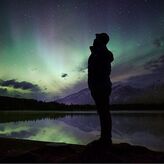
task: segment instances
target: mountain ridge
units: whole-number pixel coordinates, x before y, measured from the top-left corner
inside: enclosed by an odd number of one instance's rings
[[[164,85],[159,85],[161,86],[156,87],[153,85],[147,86],[146,88],[136,87],[129,85],[125,83],[117,83],[113,85],[111,94],[110,99],[111,104],[127,104],[150,103],[149,100],[152,99],[152,102],[155,103],[163,103],[164,101],[164,92]],[[75,104],[85,105],[86,104],[94,104],[94,100],[93,100],[89,90],[88,88],[84,88],[84,89],[60,99],[55,100],[59,103],[63,103],[68,105]]]

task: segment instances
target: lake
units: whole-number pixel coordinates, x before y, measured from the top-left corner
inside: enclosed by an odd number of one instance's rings
[[[76,144],[80,144],[84,145],[100,137],[100,129],[98,115],[94,112],[29,112],[25,111],[23,112],[0,112],[0,137],[6,137],[24,139],[41,141],[60,142]],[[126,111],[122,112],[118,111],[116,112],[112,112],[112,119],[113,129],[112,127],[113,142],[116,143],[124,142],[136,145],[146,146],[148,148],[153,150],[164,151],[164,112],[158,111],[141,111],[143,112],[131,111],[133,112]]]

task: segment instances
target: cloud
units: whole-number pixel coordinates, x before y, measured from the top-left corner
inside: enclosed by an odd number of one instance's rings
[[[160,72],[158,73],[162,72],[160,73],[164,72],[162,71],[164,68],[164,54],[160,56],[156,59],[152,60],[151,60],[146,63],[145,62],[144,68],[148,70],[150,70],[154,72]]]
[[[159,61],[164,64],[164,55],[163,55],[159,57]]]
[[[151,72],[158,69],[163,65],[164,57],[163,50],[164,52],[164,36],[159,36],[161,37],[155,38],[149,43],[141,45],[141,47],[140,48],[136,50],[134,49],[131,51],[127,52],[127,55],[123,55],[119,56],[119,60],[118,58],[115,59],[114,64],[112,68],[112,73],[113,77],[122,76],[126,78],[127,78],[128,74],[130,75],[128,76],[134,76],[132,75],[136,73],[141,74],[147,74],[149,70]],[[122,62],[115,63],[118,60]],[[151,51],[146,51],[149,49],[151,49]],[[131,55],[128,54],[130,53]]]
[[[38,85],[30,83],[31,82],[27,82],[25,81],[19,82],[14,79],[10,80],[0,80],[0,86],[5,87],[12,87],[16,89],[30,90],[34,92],[38,92],[42,90],[41,89]]]
[[[61,77],[64,78],[68,76],[68,74],[66,73],[62,73]]]
[[[11,92],[13,91],[10,91],[6,88],[0,88],[0,96],[14,97],[15,97],[19,98],[24,96],[24,94],[17,91]],[[30,97],[25,97],[28,98]]]
[[[80,72],[85,73],[87,69],[87,67],[79,67],[78,70]]]
[[[163,46],[164,44],[164,37],[160,37],[160,38],[154,40],[153,43],[157,48],[159,48]]]
[[[164,84],[164,75],[163,77],[164,71],[164,54],[160,56],[157,59],[151,60],[146,63],[145,62],[144,68],[150,71],[149,72],[149,73],[136,76],[134,76],[130,77],[126,80],[129,84],[134,85],[137,87],[141,87],[143,88],[148,86],[155,85],[157,86],[158,85]]]
[[[153,73],[148,74],[133,76],[134,77],[129,77],[126,81],[127,84],[132,86],[135,87],[140,88],[144,88],[154,85],[158,85],[164,83],[164,78],[159,75],[160,74],[155,73],[151,72]]]
[[[85,73],[88,67],[88,59],[86,59],[79,65],[81,66],[76,67],[76,71],[80,72]]]
[[[46,101],[44,100],[49,100],[50,98],[49,93],[47,92],[43,92],[48,89],[45,86],[43,89],[38,86],[38,85],[30,83],[31,82],[27,82],[25,81],[19,82],[14,79],[10,80],[4,80],[0,79],[0,96],[5,96],[12,97],[21,98],[41,100]],[[15,89],[21,89],[25,92],[23,92],[19,90],[11,90],[7,87],[13,87]]]

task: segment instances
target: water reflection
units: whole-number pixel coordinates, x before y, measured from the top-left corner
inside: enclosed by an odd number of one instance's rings
[[[0,112],[0,137],[8,137],[28,139],[35,140],[56,142],[60,142],[80,144],[86,144],[95,139],[99,137],[100,133],[100,129],[99,122],[97,115],[93,113],[77,113],[71,114],[65,113],[43,112]],[[112,114],[113,122],[113,127],[112,131],[113,135],[113,142],[127,142],[133,144],[142,145],[147,147],[151,149],[157,150],[164,151],[164,114],[160,113],[145,113],[139,114],[132,113],[128,113],[120,114],[118,113]]]

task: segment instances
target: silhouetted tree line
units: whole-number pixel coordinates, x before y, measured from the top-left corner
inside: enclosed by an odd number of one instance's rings
[[[55,102],[56,101],[51,102],[47,102],[39,101],[31,99],[27,99],[19,98],[8,97],[0,96],[0,110],[10,110],[8,111],[17,110],[27,110],[32,111],[37,110],[50,111],[48,110],[57,111],[76,110],[95,110],[95,106],[93,105],[67,105]]]
[[[67,105],[55,102],[47,102],[39,101],[31,99],[27,99],[19,98],[8,97],[0,96],[0,110],[3,111],[8,111],[21,110],[32,111],[86,111],[95,110],[97,106],[93,105],[71,105]],[[111,110],[164,110],[164,104],[114,104],[112,105],[111,106]]]
[[[96,115],[93,113],[69,113],[63,112],[63,113],[47,111],[27,111],[21,112],[23,111],[10,112],[10,111],[8,112],[1,112],[0,115],[0,123],[12,122],[25,121],[34,121],[47,119],[52,120],[52,119],[55,120],[59,118],[64,118],[65,116],[69,116],[71,117],[76,116],[80,116],[85,115],[85,117],[93,115]]]
[[[31,112],[33,111],[29,112],[28,111],[26,112],[22,112],[16,111],[18,112],[1,112],[0,117],[0,123],[11,122],[26,121],[33,121],[45,119],[52,119],[56,120],[54,119],[65,117],[66,114],[62,113],[58,113],[58,114],[50,112]]]

